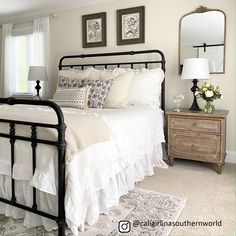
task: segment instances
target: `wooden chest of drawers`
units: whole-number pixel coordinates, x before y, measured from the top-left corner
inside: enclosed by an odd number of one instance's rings
[[[217,110],[212,114],[208,114],[204,112],[195,112],[184,109],[180,112],[168,111],[166,112],[167,124],[167,152],[170,163],[171,166],[175,158],[194,160],[215,163],[217,164],[217,173],[221,173],[222,167],[224,163],[225,157],[226,133],[226,118],[229,111],[223,110]]]

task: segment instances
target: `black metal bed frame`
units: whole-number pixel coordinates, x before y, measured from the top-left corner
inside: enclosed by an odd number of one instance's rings
[[[59,232],[59,236],[65,236],[65,211],[64,207],[65,189],[65,153],[66,147],[65,134],[66,126],[64,122],[64,117],[62,112],[59,106],[52,101],[34,100],[29,100],[17,99],[10,97],[12,98],[0,98],[0,103],[4,104],[13,105],[17,104],[38,105],[50,107],[54,110],[57,116],[57,124],[52,124],[31,122],[3,119],[0,118],[0,122],[3,123],[9,124],[9,134],[3,133],[0,132],[0,137],[9,139],[11,147],[11,172],[12,172],[15,159],[15,141],[20,140],[24,141],[31,142],[32,152],[32,173],[36,172],[35,171],[36,165],[36,149],[38,143],[56,146],[58,150],[58,217],[41,211],[37,209],[37,199],[36,190],[37,189],[33,188],[33,201],[32,208],[19,203],[16,201],[15,192],[15,181],[11,176],[11,190],[12,192],[10,201],[0,197],[0,202],[2,202],[16,207],[36,214],[56,221],[58,225]],[[37,138],[37,127],[49,128],[56,129],[58,133],[57,141],[51,141]],[[31,127],[31,137],[16,135],[15,129],[16,125],[22,125]]]
[[[66,225],[64,199],[65,201],[65,157],[66,145],[65,134],[66,126],[64,122],[64,117],[62,111],[58,105],[51,101],[17,99],[12,97],[10,98],[0,98],[0,104],[4,104],[13,105],[17,104],[36,105],[46,106],[52,108],[55,112],[57,116],[57,124],[49,124],[45,123],[29,122],[11,119],[12,120],[2,119],[0,113],[0,123],[4,123],[9,124],[9,132],[8,134],[0,132],[0,138],[5,138],[9,139],[11,148],[11,170],[12,172],[15,160],[15,141],[19,140],[31,142],[32,154],[32,173],[35,173],[36,163],[36,152],[37,144],[40,143],[50,145],[57,147],[58,153],[58,216],[56,216],[49,214],[37,209],[37,198],[36,189],[33,187],[33,203],[31,208],[17,202],[15,195],[15,181],[11,175],[11,188],[12,192],[10,200],[0,197],[0,202],[2,202],[13,206],[30,212],[56,221],[58,225],[58,236],[65,236],[65,227]],[[161,64],[161,68],[165,71],[165,58],[163,53],[158,50],[145,50],[143,51],[115,52],[111,53],[85,54],[64,56],[60,59],[59,66],[59,70],[66,68],[80,67],[82,70],[86,67],[93,67],[102,66],[106,68],[113,66],[119,67],[123,65],[129,65],[132,69],[134,65],[139,65],[143,64],[147,69],[149,64]],[[63,65],[63,59],[98,57],[118,56],[131,55],[135,55],[137,54],[158,54],[161,58],[161,60],[150,61],[122,62],[115,63],[111,62],[107,63],[89,64],[67,64]],[[56,129],[58,134],[57,141],[44,140],[37,137],[37,127],[49,128]],[[15,129],[16,125],[31,126],[31,137],[28,137],[17,135]],[[161,106],[164,111],[165,109],[165,80],[162,84]]]
[[[103,67],[106,69],[110,66],[114,66],[118,67],[125,66],[129,65],[132,70],[135,64],[136,65],[144,65],[145,69],[146,67],[147,69],[149,64],[161,64],[161,68],[165,73],[165,57],[162,51],[156,49],[152,50],[132,51],[117,52],[105,53],[88,54],[72,55],[64,56],[60,59],[59,64],[59,70],[61,70],[64,68],[68,68],[78,67],[82,70],[86,67]],[[82,58],[106,57],[119,56],[139,55],[141,54],[148,54],[159,55],[161,59],[157,60],[153,60],[135,61],[129,62],[131,61],[119,62],[99,63],[79,64],[69,64],[63,65],[63,61],[66,59]],[[164,111],[165,109],[165,80],[163,80],[161,94],[161,107]]]

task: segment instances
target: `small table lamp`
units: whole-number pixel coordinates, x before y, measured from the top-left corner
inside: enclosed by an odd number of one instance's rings
[[[192,105],[190,109],[191,110],[195,111],[199,111],[201,110],[198,105],[195,93],[199,88],[198,89],[197,83],[199,82],[198,79],[209,79],[209,73],[208,60],[205,58],[187,58],[189,59],[185,59],[183,65],[183,70],[182,72],[181,79],[191,79],[193,83],[193,87],[191,89],[192,92],[194,97]]]
[[[39,93],[39,92],[41,88],[40,83],[40,79],[41,81],[45,81],[47,80],[47,76],[46,67],[44,66],[30,66],[29,69],[28,80],[31,81],[36,81],[36,85],[35,88],[37,92],[37,95],[35,95],[39,98],[37,99],[41,99]]]

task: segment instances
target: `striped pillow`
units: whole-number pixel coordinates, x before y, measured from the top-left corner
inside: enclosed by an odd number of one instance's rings
[[[60,106],[63,107],[70,107],[82,109],[87,109],[88,107],[88,98],[90,91],[90,87],[85,86],[87,87],[75,88],[77,89],[63,88],[64,89],[58,88],[56,91],[52,99],[52,100]]]

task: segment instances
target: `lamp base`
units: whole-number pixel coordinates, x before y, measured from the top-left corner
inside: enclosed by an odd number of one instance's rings
[[[195,111],[201,111],[201,110],[197,102],[196,96],[194,94],[194,98],[191,108],[188,110]]]
[[[37,95],[34,97],[38,97],[38,100],[41,100],[39,93],[39,92],[41,88],[40,84],[40,80],[38,80],[37,79],[35,88],[37,92]]]
[[[37,95],[36,95],[32,98],[35,100],[41,100],[41,97]]]
[[[193,93],[194,98],[193,101],[191,108],[188,110],[195,111],[201,111],[201,110],[197,102],[197,98],[196,97],[195,92],[199,90],[199,86],[198,88],[197,83],[200,82],[196,79],[193,79],[192,82],[193,82],[193,86],[192,86],[191,90]]]

